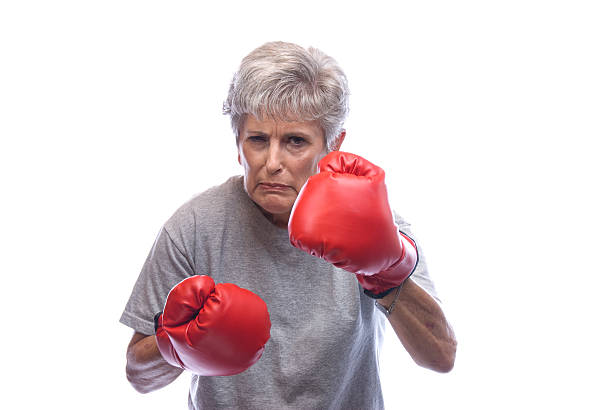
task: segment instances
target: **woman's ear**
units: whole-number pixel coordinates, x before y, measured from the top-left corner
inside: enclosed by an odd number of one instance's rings
[[[346,135],[346,130],[344,129],[342,129],[340,133],[331,146],[331,151],[338,151],[340,148],[343,142]]]

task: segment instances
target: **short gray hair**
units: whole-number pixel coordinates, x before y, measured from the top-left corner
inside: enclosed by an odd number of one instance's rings
[[[232,127],[237,140],[246,115],[251,114],[259,120],[266,116],[280,121],[318,121],[323,130],[327,147],[331,149],[342,131],[342,127],[348,112],[348,84],[344,73],[335,60],[314,47],[305,49],[298,45],[284,42],[269,42],[255,49],[244,58],[231,83],[227,98],[223,106],[223,114],[230,114]]]

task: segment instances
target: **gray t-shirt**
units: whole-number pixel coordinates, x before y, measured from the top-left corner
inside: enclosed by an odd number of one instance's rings
[[[163,308],[167,294],[173,286],[185,278],[197,274],[209,275],[218,283],[232,283],[256,293],[266,302],[271,318],[271,336],[259,361],[243,373],[233,376],[209,377],[193,376],[188,401],[189,409],[232,408],[301,409],[384,409],[379,377],[378,354],[381,346],[386,318],[375,307],[374,300],[366,296],[353,275],[290,245],[287,230],[277,227],[268,221],[244,190],[242,176],[234,176],[221,185],[213,187],[193,198],[178,209],[160,231],[138,278],[120,321],[138,332],[149,335],[154,333],[153,316]],[[419,263],[411,278],[431,295],[437,297],[419,248]],[[408,224],[396,215],[396,222],[402,231],[412,237]]]

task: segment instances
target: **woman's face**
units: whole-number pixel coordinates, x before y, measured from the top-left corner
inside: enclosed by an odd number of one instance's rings
[[[245,189],[250,198],[261,208],[265,216],[276,225],[286,228],[292,207],[300,190],[310,176],[316,173],[318,161],[327,154],[323,131],[316,121],[294,122],[286,122],[267,119],[257,120],[253,115],[248,115],[241,128],[238,141],[238,161],[244,168],[244,179]]]

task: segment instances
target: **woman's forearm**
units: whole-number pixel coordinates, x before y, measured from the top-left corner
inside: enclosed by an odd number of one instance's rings
[[[440,372],[449,372],[454,366],[456,348],[457,344],[453,330],[447,321],[438,303],[426,292],[410,279],[407,279],[398,298],[389,320],[401,343],[418,365]],[[396,292],[392,292],[378,302],[387,308],[394,299]]]
[[[128,346],[127,355],[126,375],[128,380],[137,391],[141,393],[147,393],[163,387],[169,384],[173,381],[181,374],[183,370],[168,364],[161,355],[157,346],[156,340],[154,335],[150,336],[138,333],[136,333]]]

